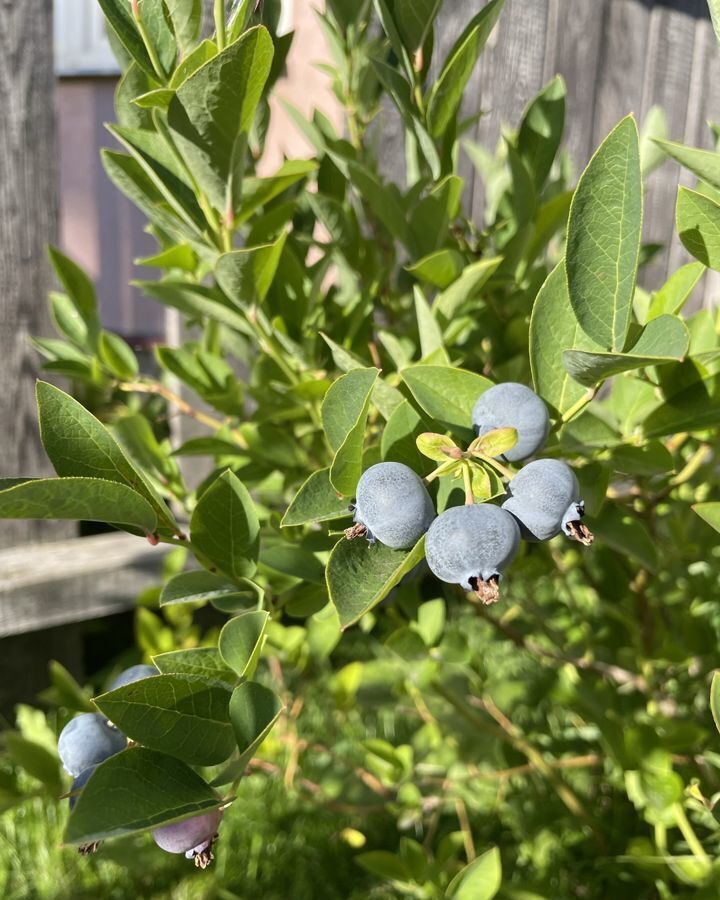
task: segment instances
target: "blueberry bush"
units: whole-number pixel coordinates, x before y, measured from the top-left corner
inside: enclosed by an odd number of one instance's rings
[[[141,598],[136,621],[144,664],[90,697],[59,667],[53,668],[62,764],[75,779],[65,840],[88,851],[111,838],[152,831],[159,847],[206,866],[248,780],[267,777],[337,816],[337,831],[372,885],[361,896],[524,900],[716,897],[720,888],[719,753],[720,683],[711,684],[720,634],[718,436],[720,421],[720,321],[715,311],[692,306],[693,291],[708,267],[720,270],[720,154],[669,142],[653,114],[641,129],[629,115],[602,142],[577,182],[561,148],[565,111],[564,82],[550,80],[494,153],[473,143],[465,88],[504,5],[492,0],[473,17],[442,60],[433,53],[434,18],[443,14],[440,0],[329,0],[321,22],[334,62],[325,68],[347,119],[342,133],[319,111],[310,120],[287,108],[314,153],[259,177],[273,93],[293,37],[277,34],[278,2],[214,2],[214,33],[203,38],[198,0],[99,0],[123,66],[111,133],[122,148],[102,151],[107,175],[144,213],[158,250],[141,263],[160,275],[138,283],[147,296],[181,313],[184,342],[156,347],[154,370],[142,371],[132,348],[100,323],[93,284],[76,264],[53,248],[51,257],[64,291],[49,298],[59,339],[35,339],[50,374],[70,379],[70,394],[41,381],[37,393],[41,435],[57,478],[6,478],[0,486],[0,516],[104,521],[158,545],[171,545],[162,586]],[[643,178],[669,156],[698,178],[677,194],[677,232],[692,258],[654,292],[639,287],[638,274],[654,250],[642,243]],[[60,775],[54,754],[17,731],[6,734],[8,756],[58,796]],[[384,178],[379,110],[399,116],[405,139],[404,184]],[[485,218],[473,221],[464,209],[460,158],[470,158],[484,184]],[[184,442],[169,424],[182,415],[204,430]],[[229,617],[223,626],[199,624],[202,606]],[[186,458],[206,464],[198,484],[186,478]]]

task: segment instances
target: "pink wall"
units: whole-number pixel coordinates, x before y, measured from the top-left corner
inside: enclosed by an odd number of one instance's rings
[[[102,124],[114,120],[113,97],[116,81],[113,77],[60,78],[57,94],[61,205],[61,243],[64,250],[86,268],[96,283],[104,326],[131,338],[159,338],[165,334],[164,310],[128,285],[131,279],[154,277],[154,270],[135,266],[132,260],[153,252],[156,243],[142,231],[146,220],[111,184],[100,163],[99,149],[116,144]],[[272,116],[267,149],[260,168],[262,174],[269,174],[281,164],[284,157],[305,157],[311,155],[311,150],[277,101],[282,96],[308,116],[315,107],[322,109],[341,128],[340,109],[331,91],[328,77],[315,68],[315,63],[328,61],[326,47],[313,6],[305,0],[295,0],[293,25],[295,37],[287,65],[287,76],[279,83],[272,105]]]

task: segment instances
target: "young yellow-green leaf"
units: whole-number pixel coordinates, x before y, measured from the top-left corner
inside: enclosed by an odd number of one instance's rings
[[[493,496],[493,486],[490,473],[485,467],[479,464],[474,464],[471,468],[471,488],[474,499],[478,502],[485,502]]]
[[[709,7],[713,25],[718,42],[720,42],[720,0],[708,0]]]
[[[337,492],[346,496],[352,496],[362,471],[362,454],[365,429],[371,394],[379,373],[377,368],[352,369],[332,384],[325,396],[321,409],[322,422],[328,442],[334,454],[333,462],[330,468],[330,482]]]
[[[138,359],[132,349],[123,338],[116,334],[105,331],[101,331],[98,350],[100,359],[114,376],[122,380],[129,381],[136,377],[139,371]]]
[[[188,602],[205,602],[214,600],[237,592],[237,585],[204,570],[181,572],[170,579],[163,586],[160,597],[160,606]]]
[[[164,653],[153,656],[153,662],[162,674],[196,675],[211,680],[219,680],[234,685],[237,681],[237,674],[225,664],[218,650],[213,647],[202,647],[198,648],[184,649]]]
[[[452,439],[444,435],[430,432],[424,432],[417,437],[416,444],[419,451],[425,456],[432,460],[440,462],[446,462],[452,459],[458,459],[461,453],[460,449]]]
[[[273,55],[272,38],[264,27],[259,26],[249,30],[198,69],[178,87],[168,109],[168,124],[180,151],[198,183],[218,211],[225,214],[228,198],[234,203],[238,198],[244,158],[243,146],[269,73]]]
[[[31,776],[39,780],[53,793],[57,794],[61,789],[61,782],[60,763],[57,755],[52,753],[43,745],[26,737],[19,733],[11,730],[4,730],[3,737],[6,750],[11,760],[19,765]]]
[[[720,731],[720,672],[715,672],[712,679],[710,695],[710,703],[712,715],[717,729]]]
[[[720,532],[720,502],[707,502],[695,504],[692,507],[695,513],[716,530]]]
[[[446,613],[446,605],[443,599],[439,598],[422,603],[419,607],[417,615],[417,630],[427,647],[433,647],[440,641],[445,627]]]
[[[611,376],[625,371],[659,365],[683,359],[688,350],[689,338],[687,328],[681,319],[672,315],[664,315],[651,320],[643,330],[635,344],[624,353],[610,353],[575,350],[566,350],[563,354],[563,363],[567,372],[580,384],[590,387]]]
[[[288,527],[340,518],[349,515],[348,504],[346,499],[339,497],[330,480],[330,469],[326,468],[313,473],[302,485],[285,513],[281,522],[281,527]]]
[[[678,191],[676,214],[677,229],[681,240],[687,250],[697,259],[707,267],[720,271],[720,205],[704,195],[681,186]]]
[[[247,677],[248,673],[252,673],[262,647],[263,639],[269,616],[266,611],[253,611],[236,616],[226,623],[220,633],[218,645],[219,652],[225,663],[241,677]]]
[[[229,757],[234,747],[234,740],[228,709],[231,694],[226,686],[203,677],[175,674],[160,674],[125,685],[94,698],[95,705],[128,737],[148,747],[177,757],[190,764],[211,765],[221,763]]]
[[[672,273],[665,284],[653,295],[647,315],[647,323],[661,315],[667,314],[674,315],[680,312],[682,308],[691,295],[693,290],[706,270],[705,266],[697,261],[683,266]]]
[[[424,535],[411,550],[393,550],[377,542],[371,545],[361,539],[349,541],[344,538],[337,543],[329,558],[326,571],[327,584],[330,599],[337,610],[343,629],[358,621],[364,614],[380,603],[408,572],[424,558]]]
[[[495,257],[490,259],[477,261],[465,267],[460,275],[435,298],[432,307],[433,313],[446,329],[466,302],[471,301],[476,302],[477,295],[496,270],[502,261],[502,257]]]
[[[262,303],[266,297],[276,273],[287,235],[284,230],[274,242],[258,246],[240,249],[220,255],[216,264],[215,273],[218,283],[227,296],[240,307],[247,307],[256,302]]]
[[[475,439],[471,444],[468,449],[482,453],[483,455],[495,458],[504,454],[515,446],[518,437],[516,429],[509,427],[505,427],[492,430]]]
[[[151,535],[157,528],[157,518],[154,510],[145,499],[126,485],[97,478],[69,477],[19,481],[14,479],[4,483],[8,486],[0,492],[0,518],[19,519],[66,519],[105,522],[135,527]]]
[[[41,437],[46,452],[59,476],[80,477],[110,481],[125,485],[145,499],[154,510],[161,529],[172,532],[177,531],[177,525],[166,504],[139,470],[132,465],[119,445],[104,425],[72,397],[50,384],[39,381],[36,388]]]
[[[201,496],[193,512],[190,525],[191,539],[194,547],[220,572],[234,581],[252,577],[255,571],[259,548],[259,523],[254,503],[244,485],[229,469],[216,479]]]
[[[96,712],[95,708],[91,702],[89,694],[85,690],[62,664],[55,660],[51,660],[48,666],[49,673],[55,695],[60,705],[70,710],[78,712]]]
[[[638,130],[634,119],[629,115],[619,123],[598,148],[580,179],[571,204],[568,225],[566,265],[570,301],[576,317],[583,331],[606,350],[622,351],[630,323],[639,255],[642,225],[642,181],[640,167]]]
[[[432,136],[438,138],[442,136],[458,110],[466,84],[498,19],[504,0],[491,0],[470,22],[450,51],[439,75],[433,85],[427,101],[427,125]]]
[[[459,872],[452,880],[448,886],[445,897],[455,900],[492,900],[500,889],[502,881],[502,870],[500,853],[497,847],[493,847],[476,858]]]
[[[419,280],[425,281],[442,289],[446,288],[455,281],[463,270],[465,263],[465,259],[458,251],[448,248],[444,248],[428,255],[411,265],[405,267],[409,273]]]
[[[654,140],[665,154],[675,160],[695,174],[698,178],[716,188],[720,190],[720,155],[715,151],[709,151],[687,146],[682,144],[663,140]]]
[[[448,366],[420,365],[406,368],[401,373],[402,377],[417,403],[432,419],[450,430],[460,438],[472,439],[472,409],[479,396],[488,388],[492,386],[492,382],[484,377],[465,370]]]
[[[66,843],[83,845],[110,838],[150,829],[166,823],[178,821],[218,807],[221,800],[194,770],[177,758],[143,747],[133,747],[111,757],[99,765],[82,791],[70,816],[65,834]]]
[[[216,778],[213,784],[222,785],[242,774],[250,760],[268,735],[284,708],[280,698],[269,689],[253,681],[246,681],[234,690],[230,703],[230,716],[234,731],[236,744],[240,752],[239,759],[233,761],[225,772]]]

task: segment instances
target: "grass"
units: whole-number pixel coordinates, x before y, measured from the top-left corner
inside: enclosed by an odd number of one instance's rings
[[[62,835],[67,815],[66,804],[38,797],[0,816],[0,887],[4,900],[133,900],[211,900],[354,900],[391,895],[371,891],[372,880],[352,860],[356,852],[343,841],[341,831],[349,825],[368,833],[373,846],[382,846],[384,837],[391,841],[397,840],[392,823],[385,818],[362,822],[350,821],[347,816],[324,810],[296,794],[288,794],[280,779],[257,774],[243,780],[235,804],[226,812],[213,865],[205,871],[196,870],[188,860],[161,852],[147,834],[106,842],[94,856],[82,857],[71,847],[62,847]]]

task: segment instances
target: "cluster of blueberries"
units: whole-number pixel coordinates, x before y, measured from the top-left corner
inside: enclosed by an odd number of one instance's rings
[[[60,733],[58,741],[58,753],[63,766],[73,780],[70,795],[70,809],[74,808],[79,794],[99,764],[128,747],[128,739],[121,731],[99,713],[81,713],[70,720]],[[215,810],[182,821],[159,827],[152,832],[155,842],[161,849],[174,854],[184,853],[188,859],[193,859],[197,867],[204,868],[213,860],[212,848],[223,813]],[[124,670],[111,684],[109,690],[114,690],[143,679],[157,675],[158,671],[154,666],[139,664]],[[80,848],[81,853],[86,854],[95,851],[99,845],[95,843]]]
[[[546,541],[563,531],[569,538],[589,545],[594,538],[581,520],[585,510],[576,476],[566,463],[555,459],[538,459],[527,464],[509,480],[501,507],[487,503],[452,507],[437,515],[424,481],[408,466],[395,462],[383,462],[371,466],[360,478],[353,508],[355,525],[346,531],[347,538],[365,536],[371,543],[376,540],[394,549],[409,549],[426,533],[425,554],[429,569],[441,580],[474,592],[484,604],[498,600],[500,575],[516,555],[521,538],[530,541]],[[518,434],[516,444],[502,455],[506,461],[516,463],[534,455],[543,448],[549,432],[549,415],[545,404],[531,389],[522,384],[510,382],[492,386],[480,396],[473,408],[472,423],[478,437],[500,428],[514,428]]]

